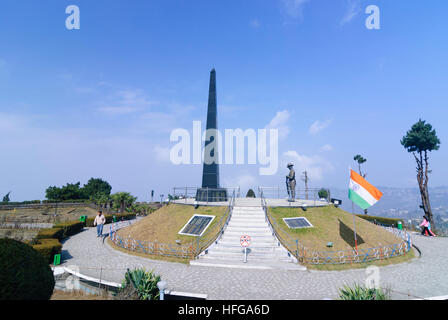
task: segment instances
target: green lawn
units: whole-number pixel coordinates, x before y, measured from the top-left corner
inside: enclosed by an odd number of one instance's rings
[[[193,206],[174,204],[170,204],[157,210],[133,225],[122,229],[117,232],[118,236],[125,238],[129,237],[137,240],[144,241],[155,242],[179,246],[176,240],[180,241],[182,246],[190,245],[196,250],[196,241],[198,237],[185,235],[180,235],[179,232],[194,214],[215,216],[212,222],[205,231],[201,240],[201,246],[215,239],[221,227],[220,222],[226,212],[227,207],[211,207],[201,206],[195,210]],[[160,257],[162,259],[172,261],[178,261],[178,259]]]
[[[269,208],[270,214],[280,227],[275,230],[285,239],[289,238],[296,239],[306,248],[308,255],[315,251],[333,251],[352,250],[355,246],[353,215],[333,206],[309,208],[305,211],[300,208],[289,208],[281,207]],[[372,223],[355,216],[356,231],[358,244],[358,249],[365,249],[400,243],[401,239],[396,237],[391,233]],[[310,264],[306,265],[313,269],[326,270],[340,270],[350,268],[354,268],[365,267],[371,264],[382,265],[407,261],[414,257],[413,250],[407,254],[400,257],[396,257],[372,263],[359,264],[315,266]],[[282,219],[292,217],[305,217],[313,226],[312,228],[296,229],[290,229]],[[284,245],[286,245],[290,251],[296,251],[296,245],[285,242]],[[334,247],[327,247],[327,242],[332,242]]]

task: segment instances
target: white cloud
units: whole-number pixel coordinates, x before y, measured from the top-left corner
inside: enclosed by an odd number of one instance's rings
[[[346,12],[340,23],[342,25],[343,25],[350,22],[351,21],[360,13],[361,13],[361,6],[359,0],[347,0],[348,4]]]
[[[309,129],[309,133],[312,135],[317,135],[317,134],[325,129],[331,124],[332,120],[327,120],[325,121],[316,121],[311,125]]]
[[[134,107],[123,106],[119,106],[113,107],[114,106],[111,106],[107,107],[102,107],[98,108],[98,111],[112,115],[120,115],[133,113],[138,111],[141,109]]]
[[[275,116],[265,128],[268,129],[278,129],[279,137],[281,139],[283,139],[287,137],[290,131],[289,127],[287,124],[291,115],[288,110],[283,110],[285,111],[279,111]]]
[[[294,165],[294,168],[296,172],[296,177],[306,170],[311,181],[319,181],[323,180],[325,173],[333,170],[332,164],[327,160],[319,156],[311,156],[301,155],[295,151],[288,151],[283,154],[283,165],[286,166],[286,163],[291,161]]]
[[[287,14],[288,15],[293,18],[298,18],[302,17],[303,13],[303,8],[304,4],[308,2],[310,0],[282,0],[283,5]]]
[[[333,148],[330,144],[326,144],[319,149],[322,151],[332,151],[333,149]]]
[[[124,90],[119,90],[108,96],[102,101],[95,103],[100,106],[96,109],[101,112],[113,115],[119,115],[132,113],[140,111],[145,109],[150,106],[159,103],[154,101],[149,100],[145,95],[142,90],[136,89],[128,89]]]

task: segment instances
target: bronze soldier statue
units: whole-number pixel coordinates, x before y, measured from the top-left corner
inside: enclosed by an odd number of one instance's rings
[[[287,168],[290,170],[289,175],[286,176],[286,181],[288,189],[289,201],[294,202],[295,200],[295,189],[296,183],[295,176],[295,172],[293,168],[293,164],[292,163],[288,163]]]

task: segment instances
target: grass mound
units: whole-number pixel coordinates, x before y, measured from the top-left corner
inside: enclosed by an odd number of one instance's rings
[[[316,251],[331,251],[346,250],[355,247],[354,229],[353,222],[353,215],[341,209],[331,206],[326,207],[308,208],[306,212],[299,208],[281,208],[283,207],[270,208],[271,215],[284,231],[289,234],[292,238],[297,239],[309,250]],[[400,243],[401,240],[389,232],[374,224],[365,220],[355,216],[357,239],[359,249],[365,249],[384,245]],[[289,229],[283,219],[292,217],[305,217],[313,226],[312,228],[296,229]],[[333,247],[329,248],[326,246],[328,242],[333,242]]]
[[[194,214],[211,215],[216,217],[205,231],[213,230],[209,233],[209,237],[217,235],[214,231],[215,227],[226,212],[227,207],[200,207],[196,209],[192,206],[174,204],[170,204],[155,211],[137,223],[118,231],[117,234],[122,237],[130,237],[137,240],[155,242],[170,244],[176,244],[176,240],[180,240],[183,245],[193,241],[197,238],[193,236],[180,235],[178,233]]]

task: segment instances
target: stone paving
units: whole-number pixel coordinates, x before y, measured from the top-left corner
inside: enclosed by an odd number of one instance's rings
[[[77,266],[82,274],[105,280],[121,283],[126,269],[142,267],[148,270],[152,269],[168,282],[168,290],[207,294],[209,299],[221,300],[236,299],[250,300],[255,299],[313,299],[338,298],[338,289],[345,284],[364,283],[367,276],[364,269],[357,269],[342,271],[326,271],[256,270],[234,269],[215,267],[192,266],[184,264],[153,260],[131,255],[112,249],[103,238],[96,238],[96,229],[91,228],[69,238],[63,243],[62,266]],[[422,257],[414,259],[410,262],[380,268],[381,286],[392,288],[392,299],[404,299],[425,298],[437,296],[448,295],[448,238],[428,238],[418,235],[413,235],[414,244],[419,247],[422,252]],[[107,225],[103,232],[109,231]]]

